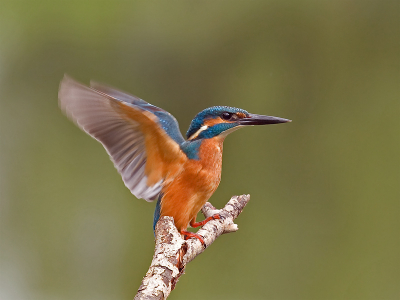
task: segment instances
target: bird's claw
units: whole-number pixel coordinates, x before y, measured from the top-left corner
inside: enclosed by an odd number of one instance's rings
[[[205,248],[206,246],[206,245],[204,241],[204,239],[201,235],[194,233],[182,230],[181,233],[182,234],[184,235],[184,239],[187,240],[191,238],[197,238]]]
[[[214,220],[219,219],[224,219],[224,217],[223,217],[218,213],[216,214],[215,214],[212,216],[210,217]]]

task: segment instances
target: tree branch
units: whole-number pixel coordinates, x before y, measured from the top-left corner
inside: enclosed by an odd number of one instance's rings
[[[139,288],[134,300],[166,299],[174,288],[180,277],[183,273],[187,264],[200,254],[222,234],[238,231],[238,227],[233,221],[242,211],[250,199],[250,195],[244,195],[240,196],[233,196],[223,209],[217,210],[208,202],[202,207],[202,212],[206,218],[217,214],[221,215],[221,219],[211,220],[200,229],[197,233],[203,237],[206,245],[205,248],[198,239],[193,238],[185,241],[177,230],[172,217],[161,217],[157,224],[155,232],[156,236],[156,240],[155,251],[151,265],[144,278]]]

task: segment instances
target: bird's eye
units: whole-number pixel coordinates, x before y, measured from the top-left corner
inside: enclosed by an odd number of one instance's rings
[[[225,112],[221,114],[221,118],[225,120],[228,120],[232,118],[233,114],[234,113]]]

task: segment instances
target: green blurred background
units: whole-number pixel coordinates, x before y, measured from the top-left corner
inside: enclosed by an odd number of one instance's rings
[[[220,238],[203,254],[191,263],[171,295],[174,299],[400,299],[400,160],[399,114],[400,110],[400,1],[283,1],[262,1],[1,1],[0,20],[0,198],[1,202],[0,299],[132,299],[152,259],[153,249],[152,217],[154,205],[137,199],[126,189],[103,148],[64,117],[57,105],[58,85],[65,72],[86,84],[94,79],[127,91],[167,110],[177,117],[184,133],[195,114],[206,107],[216,105],[238,106],[254,113],[274,115],[294,120],[290,124],[243,129],[229,136],[225,143],[223,174],[219,189],[209,201],[221,208],[232,195],[251,193],[251,201],[237,221],[240,231]]]

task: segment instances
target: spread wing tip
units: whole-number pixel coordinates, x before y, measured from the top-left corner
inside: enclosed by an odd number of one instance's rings
[[[102,144],[110,156],[115,166],[121,174],[124,182],[133,195],[140,199],[144,199],[149,202],[154,201],[161,191],[163,178],[157,183],[151,186],[147,186],[147,175],[143,167],[137,172],[132,173],[128,170],[136,170],[138,160],[134,159],[143,154],[148,164],[148,155],[155,148],[162,152],[168,153],[171,157],[177,156],[177,162],[182,155],[179,146],[157,122],[153,122],[149,115],[155,112],[165,112],[158,108],[150,108],[150,104],[136,97],[112,89],[92,81],[90,87],[84,85],[65,74],[60,83],[58,95],[59,106],[66,115],[83,130]],[[127,117],[125,110],[121,110],[119,105],[114,107],[113,103],[119,103],[126,102],[130,104],[138,104],[143,107],[135,107],[128,105],[130,112],[138,118]],[[145,134],[153,134],[163,142],[147,145],[145,139]],[[162,116],[171,124],[178,128],[176,120],[166,112]],[[144,132],[138,127],[141,122],[148,124],[149,132]],[[161,168],[156,163],[152,168]],[[143,105],[148,105],[147,110],[145,112]],[[153,154],[157,157],[156,150]]]

